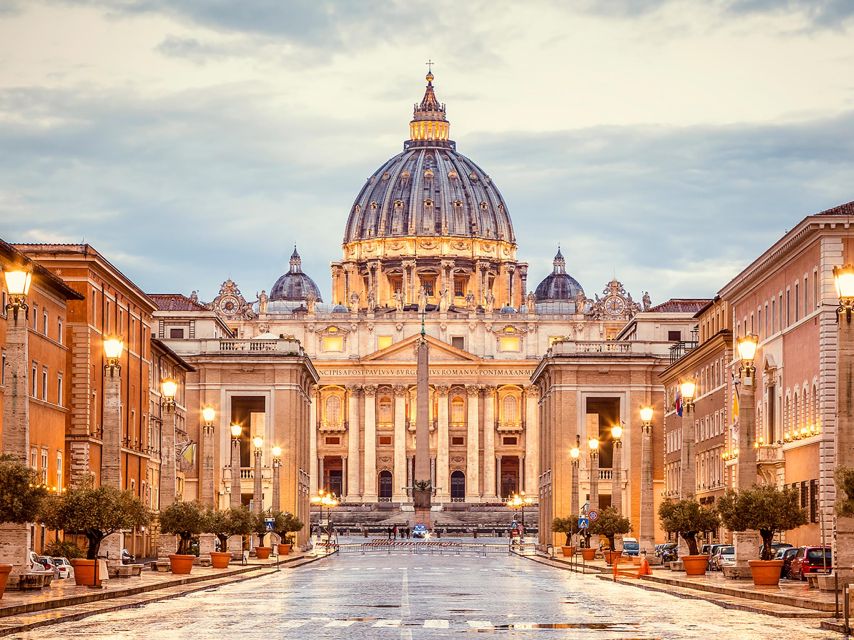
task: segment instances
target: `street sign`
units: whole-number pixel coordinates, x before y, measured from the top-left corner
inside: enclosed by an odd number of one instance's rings
[[[588,513],[587,515],[588,519],[592,522],[595,522],[599,517],[599,511],[595,509],[591,509]]]
[[[273,531],[274,524],[275,522],[274,518],[268,518],[270,517],[266,518],[265,517],[266,530],[269,531]]]
[[[584,517],[579,517],[578,520],[578,528],[581,529],[587,529],[589,525],[589,521],[588,518]]]

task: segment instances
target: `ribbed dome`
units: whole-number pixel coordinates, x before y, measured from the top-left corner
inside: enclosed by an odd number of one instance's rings
[[[269,296],[269,301],[297,301],[306,300],[309,294],[313,294],[317,302],[322,302],[319,289],[316,284],[309,276],[302,272],[300,255],[295,247],[290,260],[290,271],[281,276],[274,285]]]
[[[427,74],[428,83],[424,98],[415,108],[410,128],[411,139],[405,142],[404,151],[387,161],[370,177],[356,199],[346,225],[344,243],[377,238],[408,236],[473,236],[515,243],[515,237],[506,205],[499,191],[485,172],[471,160],[456,151],[455,143],[448,139],[449,125],[445,117],[445,106],[437,102],[432,84],[433,74]]]
[[[559,300],[574,301],[579,292],[583,293],[583,289],[577,281],[565,272],[565,260],[559,248],[553,262],[553,272],[546,277],[537,287],[535,291],[535,295],[538,302],[559,301]]]

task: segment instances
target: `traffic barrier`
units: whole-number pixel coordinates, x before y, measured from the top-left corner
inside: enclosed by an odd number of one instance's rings
[[[617,582],[618,576],[634,578],[639,578],[641,575],[641,568],[636,569],[631,558],[622,555],[615,558],[613,562],[613,580]],[[625,565],[627,564],[632,568],[628,569],[620,569],[621,564]]]

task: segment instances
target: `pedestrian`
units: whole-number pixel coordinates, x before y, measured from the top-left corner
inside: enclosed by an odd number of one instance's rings
[[[387,529],[387,540],[390,541],[392,540],[392,529],[393,528],[389,527]]]
[[[393,540],[397,541],[398,529],[397,525],[394,525],[392,531],[393,536]]]

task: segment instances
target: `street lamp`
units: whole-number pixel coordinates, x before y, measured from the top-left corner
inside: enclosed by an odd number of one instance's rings
[[[694,422],[691,416],[693,410],[697,384],[695,380],[689,377],[680,382],[679,386],[682,402],[681,424],[682,440],[680,461],[681,473],[680,497],[684,499],[694,495],[696,490],[696,471],[694,450],[695,444],[695,433]],[[679,547],[683,555],[688,552]],[[680,544],[685,545],[683,540]]]
[[[121,367],[120,362],[123,350],[123,341],[119,336],[109,337],[104,339],[103,344],[105,359],[105,373],[109,371],[111,378],[115,372],[120,372]]]
[[[311,497],[310,501],[315,504],[318,504],[320,509],[320,516],[319,525],[322,532],[323,528],[323,509],[325,505],[331,514],[332,508],[338,505],[338,498],[332,493],[323,489],[319,489],[317,495]],[[330,522],[327,520],[327,531],[329,528]]]
[[[680,390],[685,413],[691,413],[693,410],[696,387],[696,381],[691,378],[687,378],[680,383]]]
[[[175,379],[166,377],[161,382],[161,393],[165,407],[167,411],[173,410],[175,406],[175,399],[179,385]]]
[[[202,416],[206,427],[212,427],[216,416],[216,412],[214,408],[210,406],[207,406],[202,409]]]
[[[613,508],[619,513],[621,513],[622,503],[622,481],[621,477],[622,459],[622,441],[623,429],[621,425],[616,424],[611,427],[611,432],[613,443],[612,468],[612,494],[611,499]]]
[[[641,448],[641,503],[639,544],[642,551],[649,553],[654,549],[655,538],[654,529],[654,495],[652,449],[652,423],[654,415],[653,407],[649,405],[640,407],[640,414],[642,435]]]
[[[282,448],[279,446],[273,446],[271,452],[273,457],[272,461],[273,477],[272,502],[272,508],[275,512],[280,510],[280,490],[279,483],[280,471]]]
[[[854,309],[854,265],[848,263],[841,267],[833,267],[833,275],[839,299],[839,306],[836,313],[840,314],[845,313],[847,323],[851,322],[852,309]]]
[[[754,334],[748,334],[737,340],[737,349],[741,364],[740,373],[745,385],[752,385],[755,371],[754,360],[759,338]]]
[[[533,500],[525,496],[524,490],[521,494],[513,493],[506,503],[507,507],[515,510],[520,508],[521,512],[521,525],[524,537],[525,526],[524,513],[524,508],[526,504],[532,504]]]
[[[598,437],[592,436],[588,438],[588,445],[590,460],[590,508],[595,509],[599,509],[599,490],[598,486],[599,476],[599,466],[598,451],[600,443]]]
[[[581,452],[580,445],[580,437],[577,433],[575,446],[571,448],[569,453],[571,464],[571,494],[570,517],[577,518],[580,512],[579,497],[579,460]]]
[[[242,425],[238,423],[232,423],[230,426],[230,432],[232,439],[231,466],[232,470],[230,501],[230,507],[241,507],[241,479],[240,456],[240,440],[242,435],[243,429]]]
[[[4,270],[4,275],[7,292],[9,296],[9,300],[6,305],[5,310],[13,312],[14,323],[17,324],[19,310],[23,309],[25,313],[25,319],[28,318],[28,307],[26,300],[32,280],[32,271],[21,269],[13,269],[11,270]]]
[[[214,471],[214,422],[216,418],[216,410],[210,405],[202,407],[201,416],[203,422],[201,443],[202,457],[201,480],[200,490],[202,502],[209,506],[218,507],[214,493],[215,482]]]
[[[255,435],[252,441],[254,448],[255,463],[253,501],[255,513],[259,513],[263,510],[262,491],[262,456],[264,440],[260,435]]]

